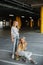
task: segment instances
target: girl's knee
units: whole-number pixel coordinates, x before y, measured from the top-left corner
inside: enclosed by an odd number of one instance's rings
[[[30,55],[32,55],[32,52],[30,52]]]

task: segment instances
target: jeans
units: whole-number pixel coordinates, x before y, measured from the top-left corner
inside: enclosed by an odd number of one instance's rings
[[[16,36],[14,39],[14,43],[12,43],[12,54],[16,54],[14,53],[16,52],[19,41],[19,37]]]
[[[30,60],[32,55],[32,52],[24,51],[18,51],[18,53],[20,56],[24,56],[27,60]]]

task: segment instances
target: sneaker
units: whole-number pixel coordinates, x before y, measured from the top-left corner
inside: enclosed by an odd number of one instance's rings
[[[19,59],[20,58],[16,58],[17,62]]]
[[[12,56],[12,59],[14,59],[14,53]]]
[[[22,62],[27,62],[26,59],[21,59],[24,61]]]
[[[32,60],[31,59],[31,63],[36,64],[37,64],[37,62]]]

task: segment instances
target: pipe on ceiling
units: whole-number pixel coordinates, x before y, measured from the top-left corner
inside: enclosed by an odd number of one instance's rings
[[[9,5],[0,3],[0,7],[1,6],[13,9],[26,12],[28,13],[35,14],[35,13],[28,10],[25,10],[21,8],[16,7]]]
[[[39,7],[43,6],[43,4],[31,4],[31,7]]]

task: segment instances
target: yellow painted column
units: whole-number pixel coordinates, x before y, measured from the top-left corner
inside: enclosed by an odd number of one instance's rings
[[[22,25],[21,20],[21,19],[18,15],[16,18],[16,22],[17,20],[19,24],[19,30],[21,27],[21,23]]]
[[[43,33],[43,7],[41,7],[41,21],[40,32]]]
[[[32,29],[33,24],[32,26],[32,21],[30,21],[30,26]]]
[[[31,19],[30,22],[30,27],[33,28],[34,22],[33,24],[33,19]]]

